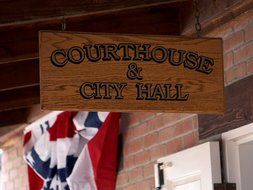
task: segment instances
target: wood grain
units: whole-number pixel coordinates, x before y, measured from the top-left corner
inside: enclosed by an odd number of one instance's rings
[[[1,137],[3,134],[3,132],[1,127],[6,126],[8,126],[18,124],[25,123],[27,118],[28,113],[26,108],[20,108],[22,109],[17,109],[11,110],[0,112],[0,135]],[[10,132],[10,131],[11,130],[7,131]]]
[[[224,115],[198,115],[199,129],[199,139],[205,139],[214,135],[217,135],[230,130],[246,125],[253,122],[253,85],[252,87],[253,80],[253,76],[249,76],[245,78],[230,85],[225,88],[226,110]]]
[[[115,0],[111,1],[105,0],[75,0],[74,2],[67,0],[38,0],[34,1],[30,0],[22,1],[14,1],[6,0],[1,2],[0,11],[1,15],[0,20],[0,25],[8,23],[35,20],[47,20],[55,18],[64,16],[65,18],[72,17],[76,15],[83,15],[94,14],[104,12],[108,12],[118,10],[122,11],[131,9],[135,8],[151,6],[157,5],[161,4],[162,5],[186,1],[184,0],[133,0],[135,1],[127,0]]]
[[[127,33],[136,34],[140,34],[147,33],[145,34],[178,35],[180,31],[179,14],[179,7],[173,7],[169,5],[160,5],[121,11],[117,11],[113,12],[87,15],[77,15],[66,19],[66,30],[70,31],[91,32]],[[11,62],[19,60],[39,58],[38,41],[38,35],[40,30],[61,30],[62,26],[62,18],[57,18],[52,20],[38,21],[27,23],[17,23],[0,27],[0,36],[4,36],[0,40],[0,64],[6,62]]]
[[[25,60],[8,63],[6,63],[0,64],[0,93],[3,91],[26,87],[30,86],[39,85],[39,60],[37,59],[28,59],[30,60]]]
[[[180,112],[203,113],[223,113],[224,109],[223,82],[222,39],[197,38],[160,36],[138,35],[100,34],[63,32],[52,32],[42,31],[40,34],[40,59],[41,81],[41,103],[42,109],[59,110],[91,110],[114,111],[142,111],[165,112]],[[151,49],[158,46],[162,46],[166,48],[183,49],[181,50],[196,52],[200,55],[210,57],[214,59],[213,71],[209,74],[204,73],[184,68],[183,65],[177,66],[170,65],[167,59],[164,63],[158,63],[151,61],[102,61],[90,63],[85,60],[79,64],[68,64],[63,67],[56,67],[50,62],[51,53],[57,49],[62,49],[66,50],[74,46],[83,46],[83,44],[118,44],[127,42],[137,44],[151,44]],[[143,83],[162,84],[160,85],[169,84],[173,86],[177,84],[183,84],[182,92],[189,95],[188,101],[136,100],[136,83]],[[123,82],[128,84],[123,90],[124,99],[84,99],[79,92],[80,86],[85,82],[115,82],[119,83]],[[142,68],[143,80],[131,80],[127,78],[128,67],[131,62],[134,62]],[[119,50],[118,54],[122,57],[123,53]],[[130,51],[132,58],[134,52]]]
[[[37,83],[37,85],[21,88],[14,89],[12,90],[8,90],[0,92],[0,110],[3,111],[14,109],[22,108],[31,106],[39,103],[39,97],[40,87]]]

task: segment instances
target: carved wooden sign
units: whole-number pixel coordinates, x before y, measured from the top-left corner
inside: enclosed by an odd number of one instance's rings
[[[215,38],[201,38],[137,35],[105,34],[80,33],[64,32],[42,31],[40,34],[40,59],[41,81],[41,101],[42,109],[55,110],[82,110],[117,111],[138,111],[171,112],[212,113],[224,113],[223,57],[222,46],[222,40]]]

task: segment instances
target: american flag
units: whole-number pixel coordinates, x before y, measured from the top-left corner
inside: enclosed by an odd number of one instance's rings
[[[24,140],[24,158],[28,165],[29,179],[30,190],[113,190],[115,188],[117,157],[118,134],[120,113],[95,112],[55,112],[47,116],[27,127],[25,131]]]

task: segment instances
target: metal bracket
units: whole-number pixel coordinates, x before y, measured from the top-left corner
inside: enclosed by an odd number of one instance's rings
[[[159,163],[155,164],[155,188],[158,190],[160,190],[162,185],[164,185],[164,169],[169,168],[167,167],[172,167],[172,163],[170,162],[166,162],[168,163]]]

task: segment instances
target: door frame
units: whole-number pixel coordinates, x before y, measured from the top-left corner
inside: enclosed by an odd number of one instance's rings
[[[241,178],[240,165],[239,150],[239,146],[245,143],[253,141],[253,123],[249,124],[232,130],[224,133],[222,133],[221,137],[222,135],[223,155],[224,155],[223,160],[225,172],[226,181],[230,183],[236,183],[237,185],[237,190],[241,190]]]

